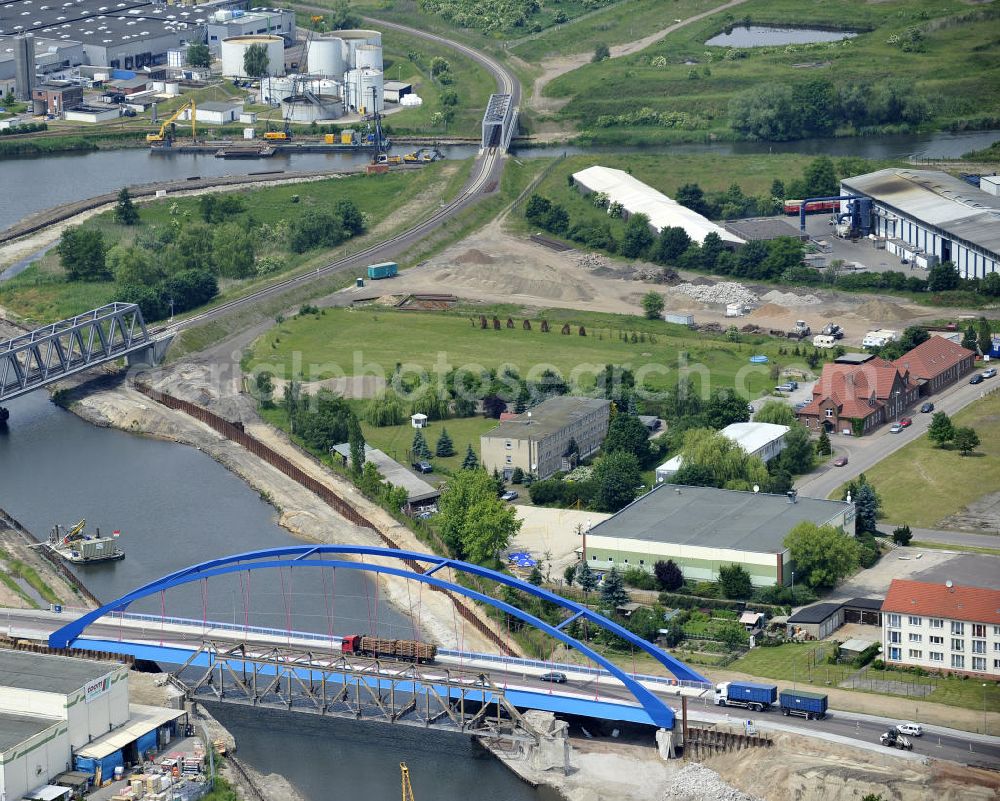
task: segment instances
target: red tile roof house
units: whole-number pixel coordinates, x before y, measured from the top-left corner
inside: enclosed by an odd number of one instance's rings
[[[883,659],[888,663],[912,666],[993,680],[1000,679],[1000,590],[967,586],[957,586],[947,582],[929,582],[895,579],[891,583],[882,607]]]
[[[924,396],[935,393],[954,383],[974,369],[975,353],[945,338],[935,335],[894,361],[895,365],[903,370],[908,370],[911,378],[920,386],[919,395]]]
[[[829,363],[825,364],[820,378],[814,387],[812,401],[798,412],[798,419],[812,431],[849,432],[858,436],[868,433],[901,414],[918,398],[919,390],[918,384],[912,380],[908,371],[884,359],[876,357],[860,365]]]

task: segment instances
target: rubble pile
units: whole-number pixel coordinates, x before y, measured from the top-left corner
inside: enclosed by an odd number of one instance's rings
[[[594,270],[608,267],[608,261],[605,257],[595,253],[584,253],[574,258],[578,265],[586,269]]]
[[[716,801],[763,801],[755,797],[748,795],[724,782],[716,772],[700,764],[693,763],[685,766],[673,776],[662,798],[666,801]]]
[[[793,292],[783,292],[779,290],[772,290],[763,295],[760,299],[766,302],[788,307],[816,305],[822,303],[822,299],[812,294],[799,295]]]
[[[742,284],[738,282],[720,282],[710,285],[682,284],[673,290],[705,303],[722,304],[740,304],[747,305],[756,304],[759,300],[758,296]]]

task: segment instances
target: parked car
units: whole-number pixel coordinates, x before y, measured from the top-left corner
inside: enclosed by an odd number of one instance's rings
[[[501,495],[501,499],[505,501],[512,501],[516,500],[519,496],[518,492],[513,490],[508,490]]]
[[[833,460],[833,466],[840,467],[846,466],[848,463],[848,458],[845,454]]]
[[[982,383],[984,379],[982,374],[976,374],[970,379],[969,384],[972,385],[976,385]]]
[[[563,672],[552,671],[544,674],[540,676],[540,680],[543,681],[562,684],[567,682],[567,677]]]
[[[430,463],[426,461],[420,460],[412,463],[412,467],[419,472],[424,474],[433,472],[433,467]]]
[[[986,379],[994,377],[997,375],[997,368],[988,368],[981,373],[982,377]]]
[[[933,412],[935,407],[933,403],[929,402],[925,402],[920,408],[920,413],[928,413]]]
[[[900,426],[904,428],[911,426],[913,422],[911,418],[907,417],[902,417],[899,421]]]
[[[918,737],[922,736],[923,733],[921,724],[910,722],[906,722],[897,724],[896,729],[900,734],[908,735]]]
[[[902,432],[904,428],[900,422],[898,422],[893,424],[890,428],[890,433],[896,434]]]

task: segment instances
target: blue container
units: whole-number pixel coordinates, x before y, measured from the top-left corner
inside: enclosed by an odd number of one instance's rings
[[[388,278],[397,275],[398,271],[398,265],[393,262],[387,262],[368,266],[367,271],[367,277],[372,280]]]
[[[775,685],[744,682],[731,682],[727,689],[727,698],[738,701],[772,704],[777,700],[778,689]]]
[[[828,706],[828,697],[824,694],[799,690],[785,690],[780,693],[780,706],[785,715],[794,714],[807,717],[808,719],[825,717]]]

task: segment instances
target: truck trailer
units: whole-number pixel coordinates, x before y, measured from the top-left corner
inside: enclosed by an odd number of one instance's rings
[[[410,640],[387,639],[355,634],[342,637],[342,653],[379,658],[384,657],[420,663],[433,662],[436,657],[436,645]]]
[[[370,265],[367,268],[367,275],[369,279],[374,280],[395,277],[398,273],[398,265],[394,262],[387,262],[383,263]]]
[[[723,682],[715,686],[715,704],[722,706],[729,706],[742,707],[758,712],[767,710],[777,700],[778,688],[774,685],[745,682]]]
[[[827,712],[828,698],[826,694],[800,690],[782,690],[779,696],[780,708],[785,716],[794,715],[806,717],[808,720],[825,718]]]

